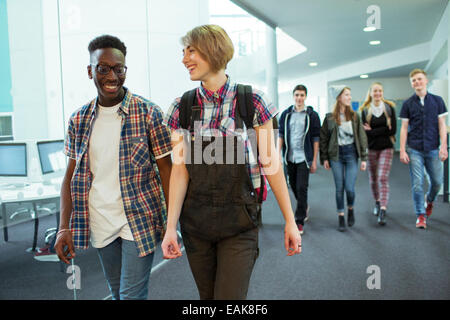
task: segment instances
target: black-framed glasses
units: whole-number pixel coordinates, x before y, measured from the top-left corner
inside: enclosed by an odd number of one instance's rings
[[[117,65],[113,67],[112,67],[108,65],[100,64],[96,64],[98,65],[93,65],[98,73],[102,75],[108,75],[111,70],[112,69],[117,76],[121,76],[125,75],[127,71],[127,67],[122,65]]]

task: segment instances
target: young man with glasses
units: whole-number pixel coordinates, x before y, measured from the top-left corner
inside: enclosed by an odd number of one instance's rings
[[[132,93],[124,85],[127,69],[125,65],[126,47],[117,37],[105,35],[94,39],[89,43],[90,63],[87,68],[89,78],[93,80],[98,92],[98,97],[73,113],[69,121],[65,147],[65,152],[69,160],[61,191],[61,218],[55,248],[59,258],[67,264],[75,255],[75,248],[88,248],[88,240],[97,249],[103,270],[113,299],[146,299],[148,294],[148,283],[155,249],[166,225],[166,208],[162,192],[167,200],[171,167],[170,155],[171,151],[170,130],[162,124],[163,115],[159,107],[150,101]]]

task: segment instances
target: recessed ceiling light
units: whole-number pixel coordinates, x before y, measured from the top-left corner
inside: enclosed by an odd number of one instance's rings
[[[371,32],[376,30],[376,28],[372,26],[370,27],[366,27],[362,30],[365,32]]]
[[[314,67],[318,65],[318,63],[316,62],[311,62],[310,61],[309,66]]]
[[[373,40],[375,41],[370,41],[369,44],[372,45],[378,45],[382,42],[378,40]]]
[[[360,78],[364,79],[369,77],[368,76],[367,74],[363,74],[359,76],[361,77]]]

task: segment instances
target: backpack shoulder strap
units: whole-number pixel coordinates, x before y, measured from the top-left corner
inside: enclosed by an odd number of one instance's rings
[[[237,84],[237,105],[239,113],[247,128],[253,128],[253,119],[255,111],[255,108],[253,104],[253,94],[251,86],[247,85]]]
[[[189,127],[191,121],[190,121],[192,113],[192,108],[196,103],[196,93],[197,89],[193,89],[184,93],[181,99],[179,107],[179,119],[181,128],[186,129],[186,131]]]
[[[385,103],[385,110],[390,118],[391,116],[392,118],[392,111],[391,107],[392,108],[389,104]]]
[[[364,110],[367,110],[366,115],[366,121],[369,125],[372,117],[372,111],[370,106],[366,109]]]
[[[251,85],[245,85],[237,84],[237,105],[239,113],[245,124],[247,129],[249,128],[253,128],[253,121],[255,113],[255,107],[253,103],[253,93]],[[258,202],[261,203],[263,202],[263,194],[265,187],[265,176],[261,174],[260,179],[260,188],[258,196]],[[249,136],[252,149],[258,160],[259,158],[259,154],[257,145],[253,145],[256,143],[256,137],[252,139],[249,134]],[[251,134],[256,134],[253,130]]]
[[[364,116],[362,115],[366,116],[367,112],[366,113],[366,108],[363,108],[361,111],[361,116]]]

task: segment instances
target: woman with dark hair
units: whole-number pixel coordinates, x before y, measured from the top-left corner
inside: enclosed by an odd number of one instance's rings
[[[193,102],[188,109],[184,97],[176,99],[169,109],[165,121],[172,130],[172,142],[174,149],[174,162],[170,182],[167,230],[162,245],[164,258],[173,259],[182,255],[177,238],[176,226],[179,218],[183,241],[189,262],[201,299],[245,299],[252,270],[258,254],[258,229],[261,218],[261,195],[262,167],[286,221],[284,244],[289,256],[301,253],[301,237],[296,225],[281,164],[274,142],[272,120],[278,111],[261,91],[253,89],[249,94],[251,103],[254,107],[254,116],[248,125],[237,106],[243,100],[239,100],[238,85],[231,82],[225,71],[226,66],[233,56],[233,44],[224,30],[217,25],[205,25],[192,29],[181,39],[184,45],[182,62],[188,70],[192,81],[201,81],[201,85],[192,91]],[[257,137],[257,150],[249,138],[253,132]],[[245,155],[245,161],[236,161],[236,153]]]
[[[351,109],[351,88],[345,87],[338,92],[332,113],[328,113],[324,119],[320,134],[320,160],[326,170],[332,169],[336,188],[336,200],[339,223],[339,231],[345,231],[344,202],[344,189],[347,197],[348,214],[347,221],[349,227],[353,226],[355,220],[354,215],[355,185],[358,168],[358,158],[361,158],[360,170],[364,171],[366,169],[367,153],[367,139],[358,114]]]

